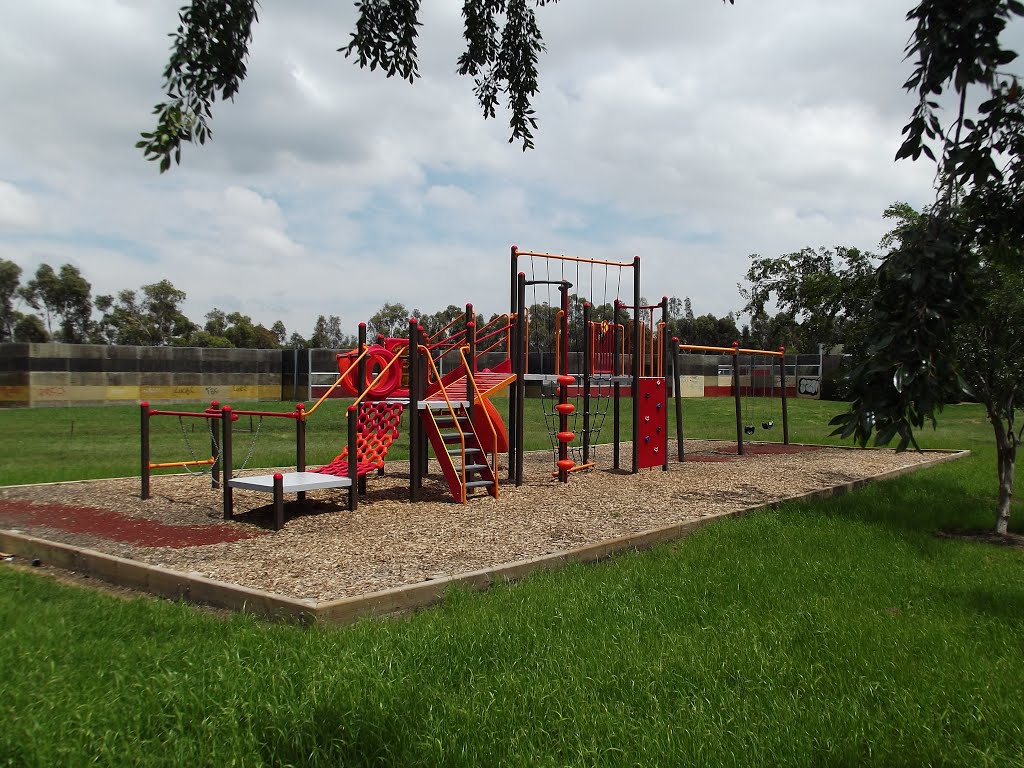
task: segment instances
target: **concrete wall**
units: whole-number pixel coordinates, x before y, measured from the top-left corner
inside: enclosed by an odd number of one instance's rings
[[[0,407],[91,405],[145,401],[156,402],[207,402],[213,399],[231,403],[243,401],[278,400],[291,392],[283,392],[283,357],[292,351],[267,350],[5,343],[0,345]]]

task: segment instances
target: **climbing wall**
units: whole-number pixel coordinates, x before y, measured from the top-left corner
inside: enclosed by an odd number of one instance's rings
[[[667,443],[667,412],[666,379],[659,377],[641,377],[638,384],[639,412],[638,468],[663,467],[666,461]]]

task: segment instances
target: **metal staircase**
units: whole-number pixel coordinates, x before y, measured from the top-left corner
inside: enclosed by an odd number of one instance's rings
[[[452,411],[444,400],[425,401],[420,411],[421,422],[452,495],[455,500],[465,504],[473,490],[484,489],[492,496],[498,497],[498,482],[477,435],[469,411],[468,402],[464,400],[451,402]]]

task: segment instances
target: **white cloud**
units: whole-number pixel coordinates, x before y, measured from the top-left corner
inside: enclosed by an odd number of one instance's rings
[[[746,0],[731,7],[716,0],[560,3],[537,10],[549,51],[540,60],[537,148],[525,154],[508,142],[507,113],[482,121],[468,81],[453,74],[461,45],[461,2],[446,0],[425,4],[420,43],[422,79],[414,85],[359,69],[335,50],[347,43],[355,16],[351,2],[265,3],[252,45],[248,77],[234,102],[215,106],[212,144],[184,149],[184,165],[160,176],[133,146],[139,131],[149,129],[179,2],[38,0],[11,6],[0,29],[0,100],[6,106],[0,142],[0,254],[32,272],[41,261],[74,263],[102,294],[167,278],[189,295],[185,311],[197,322],[211,307],[245,312],[268,326],[278,319],[307,336],[318,314],[340,314],[349,331],[388,300],[428,312],[471,301],[488,314],[508,304],[508,246],[619,260],[642,255],[645,296],[690,295],[696,312],[722,314],[740,305],[736,288],[751,253],[778,254],[807,246],[846,244],[872,249],[886,228],[880,212],[897,198],[918,204],[929,200],[932,172],[928,165],[892,162],[913,100],[900,89],[910,67],[903,59],[909,0],[827,4],[818,0]]]
[[[43,225],[44,217],[42,209],[38,202],[30,195],[20,190],[13,184],[0,180],[0,232],[7,230],[16,231],[29,231],[38,229]]]

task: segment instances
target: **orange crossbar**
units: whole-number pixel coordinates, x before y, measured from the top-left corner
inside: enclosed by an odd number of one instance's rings
[[[552,259],[611,266],[628,267],[633,267],[633,262],[620,262],[592,259],[540,252],[522,251],[516,250],[517,256],[527,256]]]
[[[698,345],[680,344],[679,347],[681,350],[694,351],[706,351],[717,352],[725,354],[736,354],[737,349],[731,347],[727,348],[723,347],[706,346]]]
[[[149,469],[154,469],[191,466],[198,465],[211,465],[215,463],[214,457],[209,459],[188,461],[156,463],[151,463],[148,465]]]

